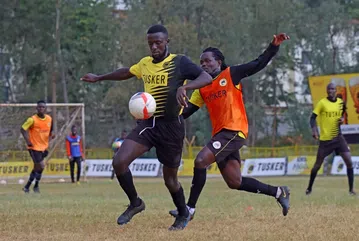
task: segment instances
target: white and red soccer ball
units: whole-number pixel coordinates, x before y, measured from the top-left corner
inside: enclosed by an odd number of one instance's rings
[[[156,109],[156,102],[152,95],[146,92],[138,92],[132,96],[129,102],[129,110],[132,115],[133,115],[135,119],[147,119],[149,118],[155,113]]]

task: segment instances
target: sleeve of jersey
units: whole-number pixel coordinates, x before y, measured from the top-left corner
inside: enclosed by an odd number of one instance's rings
[[[70,142],[66,139],[66,148],[67,156],[71,156],[71,146]]]
[[[34,122],[33,118],[29,117],[22,126],[22,130],[23,129],[26,131],[32,126]]]
[[[313,111],[313,113],[317,115],[318,116],[319,116],[322,108],[322,101],[319,101],[315,107]]]
[[[135,64],[131,66],[129,71],[139,79],[141,79],[142,75],[141,71],[140,64],[142,60],[141,61],[136,64]]]
[[[190,99],[189,102],[199,107],[200,108],[204,105],[204,101],[198,89],[196,89],[192,94]]]

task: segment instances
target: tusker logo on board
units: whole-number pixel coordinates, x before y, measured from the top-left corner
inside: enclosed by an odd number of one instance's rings
[[[243,171],[242,172],[243,176],[281,176],[285,174],[285,169],[286,163],[285,158],[265,158],[263,159],[246,159],[244,163]]]
[[[0,163],[0,177],[10,177],[8,176],[15,177],[20,177],[28,175],[32,169],[32,163],[28,162],[3,162],[5,163]]]
[[[133,161],[129,167],[129,169],[133,176],[153,177],[157,176],[159,171],[160,165],[158,159],[146,158],[140,158]],[[112,164],[112,160],[108,159],[86,159],[86,175],[90,177],[92,176],[103,177],[110,177],[113,169]]]
[[[338,156],[336,156],[333,161],[331,172],[332,175],[347,175],[347,168],[344,161],[343,161],[342,157]],[[359,156],[352,156],[352,161],[353,165],[354,175],[359,175]]]

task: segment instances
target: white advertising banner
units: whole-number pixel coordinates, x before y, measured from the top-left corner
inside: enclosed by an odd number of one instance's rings
[[[285,158],[259,158],[257,159],[246,159],[244,163],[244,166],[242,171],[242,175],[245,176],[282,176],[285,174],[286,160]]]
[[[156,159],[148,158],[140,158],[132,162],[129,168],[133,176],[154,177],[158,175],[159,170],[160,166],[160,162]],[[113,169],[112,164],[112,159],[86,159],[86,176],[91,177],[110,177]]]
[[[331,172],[332,175],[347,175],[347,169],[345,164],[341,156],[336,156],[333,161]],[[353,167],[354,171],[354,175],[359,175],[359,156],[352,156]]]

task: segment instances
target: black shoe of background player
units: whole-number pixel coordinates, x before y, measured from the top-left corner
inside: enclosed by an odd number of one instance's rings
[[[140,205],[135,207],[130,204],[127,209],[126,209],[124,213],[123,213],[118,217],[117,222],[119,225],[123,225],[128,223],[133,217],[134,216],[139,213],[145,210],[145,204],[142,199],[140,199],[141,203]]]
[[[305,193],[306,195],[310,195],[312,191],[311,189],[306,189]]]
[[[39,187],[34,187],[33,189],[34,193],[40,193],[40,191]]]
[[[22,189],[25,193],[29,193],[30,192],[29,188],[23,187],[23,189]]]
[[[357,195],[355,191],[354,190],[350,190],[352,191],[349,191],[349,195],[356,196]]]
[[[282,192],[281,193],[279,197],[278,199],[277,197],[277,202],[281,205],[282,209],[282,212],[285,217],[287,215],[290,208],[290,191],[288,187],[287,186],[283,186],[281,187],[280,187]]]

